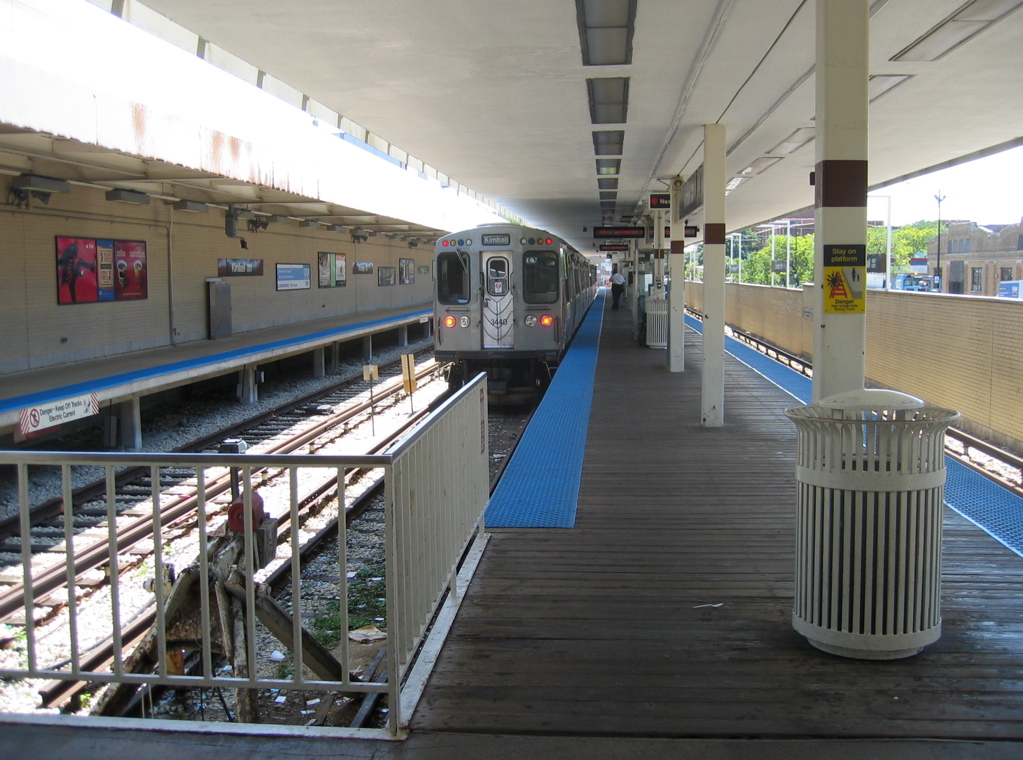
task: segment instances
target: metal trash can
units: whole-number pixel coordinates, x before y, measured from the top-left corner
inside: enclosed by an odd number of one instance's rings
[[[645,345],[652,348],[666,348],[668,331],[668,301],[663,297],[651,297],[645,301],[646,327]]]
[[[791,408],[784,413],[797,425],[797,537],[793,626],[817,648],[841,656],[864,659],[895,659],[911,656],[941,636],[940,595],[942,514],[945,478],[944,431],[960,415],[953,410],[926,406],[920,399],[893,391],[862,390],[827,398],[814,405]]]

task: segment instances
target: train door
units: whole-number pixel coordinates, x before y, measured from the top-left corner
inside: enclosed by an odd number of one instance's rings
[[[511,264],[512,259],[509,252],[486,253],[483,258],[482,335],[483,348],[514,348],[514,302],[511,284],[512,271]]]

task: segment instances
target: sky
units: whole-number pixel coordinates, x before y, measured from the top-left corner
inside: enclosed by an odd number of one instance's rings
[[[900,226],[923,220],[936,220],[938,216],[938,204],[934,196],[942,196],[941,215],[942,220],[966,220],[981,224],[1019,224],[1023,215],[1023,147],[1018,147],[992,156],[939,171],[884,188],[870,194],[868,198],[868,216],[870,220],[884,221],[888,213],[888,200],[883,196],[891,196],[892,226]]]

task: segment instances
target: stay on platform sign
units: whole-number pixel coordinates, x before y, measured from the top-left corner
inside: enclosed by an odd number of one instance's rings
[[[66,422],[87,417],[98,413],[98,398],[96,393],[80,396],[22,409],[20,413],[20,431],[22,435],[27,435],[37,431],[56,426]]]
[[[865,313],[866,245],[858,244],[850,245],[825,245],[823,252],[824,276],[823,280],[825,313],[840,314]]]

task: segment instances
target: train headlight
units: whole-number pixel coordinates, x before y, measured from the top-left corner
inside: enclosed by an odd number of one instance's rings
[[[524,324],[528,327],[535,327],[537,323],[537,319],[535,315],[529,314],[524,319]]]
[[[470,317],[466,315],[462,315],[458,321],[459,325],[463,328],[468,328],[470,325]]]
[[[539,319],[541,326],[545,327],[549,327],[554,323],[554,319],[551,315],[545,314]]]
[[[457,321],[454,316],[449,315],[444,318],[443,323],[445,327],[452,328],[456,325]]]

